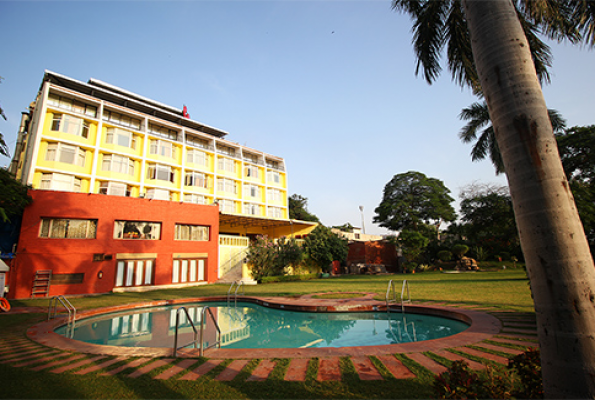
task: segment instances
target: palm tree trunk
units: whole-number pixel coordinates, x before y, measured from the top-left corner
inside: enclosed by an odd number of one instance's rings
[[[595,269],[586,238],[561,164],[546,105],[531,57],[529,47],[511,0],[463,0],[468,25],[471,36],[474,59],[493,124],[496,138],[504,163],[535,304],[542,363],[545,396],[552,398],[595,398]]]

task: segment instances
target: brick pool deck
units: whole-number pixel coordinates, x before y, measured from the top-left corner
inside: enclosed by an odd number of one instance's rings
[[[29,327],[26,337],[4,333],[0,335],[0,362],[18,368],[24,368],[51,373],[94,374],[108,376],[125,375],[131,378],[147,375],[155,379],[197,380],[206,375],[221,381],[233,380],[250,364],[258,363],[250,371],[247,381],[265,381],[282,360],[288,360],[284,381],[305,381],[307,368],[313,363],[317,363],[318,369],[317,379],[321,381],[341,380],[341,360],[348,359],[361,380],[382,380],[387,378],[406,379],[415,377],[415,373],[401,361],[404,357],[433,374],[444,372],[447,368],[440,360],[466,360],[472,369],[483,369],[487,363],[507,364],[508,357],[521,353],[525,347],[538,347],[534,316],[509,311],[471,308],[456,304],[416,303],[405,307],[407,311],[462,319],[471,326],[463,332],[446,338],[417,342],[375,346],[365,346],[334,348],[262,349],[210,349],[205,352],[206,359],[200,358],[197,349],[186,349],[178,351],[177,357],[172,357],[172,348],[136,348],[94,345],[69,339],[54,332],[55,327],[65,324],[65,316]],[[238,300],[249,301],[275,308],[294,310],[328,312],[386,310],[385,302],[374,300],[372,293],[362,293],[359,298],[324,300],[311,295],[294,298],[238,296]],[[78,312],[77,319],[84,318],[104,313],[138,309],[152,306],[175,305],[192,302],[222,300],[227,298],[206,297],[202,298],[150,302]],[[47,309],[28,310],[15,308],[10,312],[47,312]]]

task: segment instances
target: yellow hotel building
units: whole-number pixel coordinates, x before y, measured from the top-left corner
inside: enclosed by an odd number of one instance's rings
[[[84,82],[45,70],[41,87],[28,113],[24,113],[10,170],[19,180],[35,189],[99,194],[219,206],[219,276],[223,277],[237,266],[251,236],[261,234],[273,237],[306,235],[317,224],[290,220],[288,212],[288,177],[284,159],[225,139],[227,132],[206,125],[189,118],[185,110],[163,104],[95,79]]]

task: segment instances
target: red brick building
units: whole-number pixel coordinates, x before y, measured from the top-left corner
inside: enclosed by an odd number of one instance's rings
[[[159,287],[174,287],[212,283],[218,279],[219,208],[215,205],[206,205],[93,194],[38,190],[30,190],[34,202],[25,209],[16,257],[12,262],[7,281],[9,288],[6,298],[28,298],[37,295],[45,296],[101,293],[138,290]],[[47,277],[44,271],[51,270],[51,285],[46,286]]]
[[[389,272],[396,272],[398,266],[397,255],[397,251],[395,245],[387,241],[368,241],[364,242],[360,241],[354,241],[349,243],[349,251],[347,261],[348,264],[350,264],[384,265]]]

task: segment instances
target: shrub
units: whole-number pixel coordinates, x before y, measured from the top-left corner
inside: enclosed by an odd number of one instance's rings
[[[448,250],[442,250],[437,253],[437,255],[438,259],[442,261],[450,261],[452,258],[452,252]]]
[[[462,399],[473,398],[477,399],[490,398],[507,399],[514,398],[543,398],[543,390],[541,376],[540,358],[538,349],[531,348],[526,351],[509,359],[507,370],[487,366],[485,373],[480,375],[470,370],[467,363],[461,360],[453,362],[447,371],[436,377],[433,384],[434,392],[437,398]]]
[[[319,225],[305,238],[304,249],[310,260],[319,266],[323,272],[331,272],[332,267],[331,263],[336,260],[341,262],[346,260],[349,249],[347,240],[342,238],[323,225]]]
[[[258,236],[255,241],[251,243],[248,249],[247,256],[252,268],[252,275],[255,280],[261,280],[265,277],[270,276],[278,276],[283,274],[286,267],[294,267],[300,263],[303,258],[303,252],[294,238],[287,239],[283,237],[275,241],[265,236]]]
[[[453,362],[446,372],[444,372],[435,378],[433,386],[437,398],[453,398],[457,399],[478,398],[482,398],[483,389],[482,388],[483,384],[476,373],[472,372],[465,361],[460,360]]]
[[[469,250],[469,246],[462,244],[457,244],[453,246],[451,250],[457,259],[461,259]]]
[[[512,395],[517,398],[530,399],[539,398],[543,398],[543,389],[540,359],[540,353],[538,349],[534,348],[529,348],[528,350],[509,359],[508,368],[515,371],[519,378],[521,387],[513,391]]]

